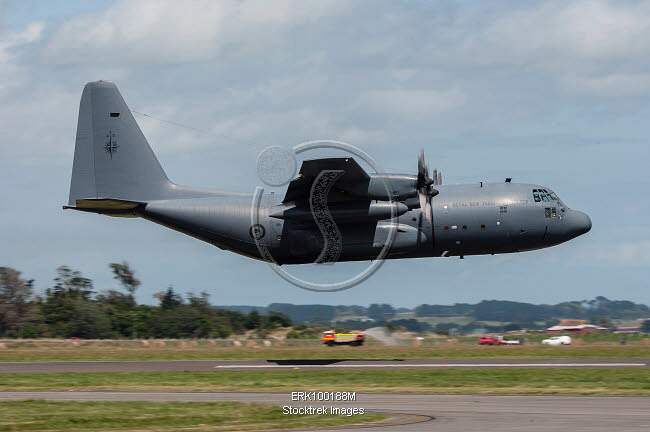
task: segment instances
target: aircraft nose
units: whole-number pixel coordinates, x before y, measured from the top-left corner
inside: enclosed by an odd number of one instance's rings
[[[590,217],[586,214],[582,212],[573,210],[569,210],[567,216],[565,217],[564,224],[567,229],[567,233],[570,238],[574,238],[578,236],[582,235],[590,231],[592,224]]]

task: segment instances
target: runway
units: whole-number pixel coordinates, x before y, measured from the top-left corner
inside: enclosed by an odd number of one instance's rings
[[[650,358],[627,359],[607,358],[587,359],[511,358],[463,358],[461,359],[434,359],[388,360],[375,361],[343,359],[335,360],[231,360],[128,361],[80,361],[50,362],[0,362],[0,374],[76,372],[152,372],[175,371],[263,370],[292,370],[296,368],[304,369],[329,370],[335,369],[344,370],[443,369],[535,368],[650,368]]]
[[[315,406],[362,407],[367,411],[383,412],[392,416],[391,420],[380,425],[366,426],[363,430],[380,432],[397,431],[425,431],[458,432],[496,430],[501,432],[520,431],[540,432],[573,430],[597,432],[626,431],[650,431],[650,397],[533,396],[443,395],[395,394],[378,394],[356,393],[356,401],[343,403],[291,401],[291,393],[161,393],[139,392],[68,392],[0,392],[0,401],[32,399],[43,399],[55,401],[152,401],[156,402],[179,401],[238,401],[287,406]],[[339,427],[325,430],[341,430]]]

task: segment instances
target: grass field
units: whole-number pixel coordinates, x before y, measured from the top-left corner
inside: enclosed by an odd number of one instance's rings
[[[201,345],[184,348],[177,346],[167,346],[162,348],[142,347],[131,345],[106,345],[89,343],[76,347],[67,346],[63,341],[57,344],[10,347],[0,350],[0,361],[70,361],[93,360],[219,360],[312,359],[401,359],[424,358],[530,358],[534,357],[545,358],[650,358],[650,346],[641,343],[624,345],[604,342],[578,345],[551,347],[534,344],[518,346],[484,346],[453,343],[437,346],[412,347],[408,346],[395,346],[329,347],[323,346],[301,347],[216,347]]]
[[[0,391],[74,390],[189,391],[264,391],[288,392],[304,389],[316,391],[392,392],[477,394],[573,394],[596,395],[650,395],[650,370],[646,368],[634,369],[509,369],[487,370],[381,370],[329,370],[239,371],[201,372],[100,373],[5,374],[0,375]]]
[[[0,403],[0,431],[67,431],[74,430],[115,431],[162,431],[184,429],[188,430],[219,431],[303,428],[325,426],[332,426],[382,420],[384,415],[370,413],[352,417],[325,415],[283,415],[281,407],[277,407],[229,402],[201,403],[197,402],[185,403],[175,402],[163,403],[141,402],[79,402],[14,401]]]

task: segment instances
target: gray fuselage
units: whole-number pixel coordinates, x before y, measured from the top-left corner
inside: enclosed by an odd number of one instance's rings
[[[535,185],[503,182],[436,186],[439,193],[432,201],[432,224],[425,219],[419,208],[413,208],[394,219],[372,220],[336,221],[343,242],[339,261],[371,260],[376,258],[386,242],[391,224],[395,224],[396,236],[387,258],[458,256],[520,252],[548,247],[562,243],[589,231],[592,223],[586,214],[570,209],[547,188]],[[152,201],[138,211],[137,215],[220,247],[253,258],[262,259],[251,230],[252,195],[238,195]],[[294,264],[314,262],[324,248],[323,235],[311,219],[299,222],[270,217],[277,209],[282,207],[281,198],[267,194],[262,200],[259,209],[259,223],[263,228],[257,238],[264,244],[278,264]],[[533,191],[541,191],[535,199]]]

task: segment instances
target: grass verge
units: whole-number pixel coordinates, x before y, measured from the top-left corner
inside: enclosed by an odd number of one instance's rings
[[[10,347],[0,351],[0,361],[77,361],[108,360],[113,361],[130,360],[231,360],[290,359],[401,359],[424,358],[598,358],[650,358],[650,345],[634,344],[623,345],[610,343],[596,343],[587,345],[553,346],[532,345],[514,346],[488,346],[451,344],[429,347],[394,346],[330,347],[323,346],[311,347],[218,347],[200,346],[182,349],[178,347],[152,348],[83,344],[79,347],[68,347],[63,341],[59,346]]]
[[[111,373],[0,374],[0,391],[41,390],[103,390],[160,391],[262,391],[287,392],[300,390],[331,391],[480,394],[572,394],[595,395],[639,395],[650,396],[650,369],[550,369],[447,370],[324,370],[184,372]]]
[[[0,430],[59,431],[82,430],[105,431],[135,430],[142,431],[161,431],[183,429],[189,430],[216,431],[308,428],[313,427],[342,425],[381,420],[387,416],[372,413],[351,417],[331,415],[283,415],[281,407],[277,407],[231,402],[190,402],[186,403],[176,402],[159,403],[147,402],[51,402],[32,400],[33,401],[0,402]]]

